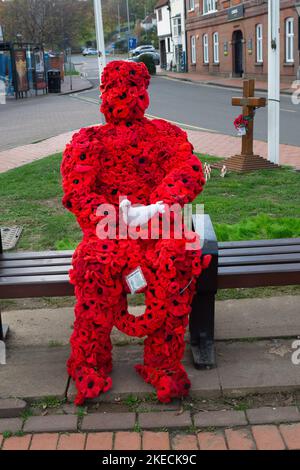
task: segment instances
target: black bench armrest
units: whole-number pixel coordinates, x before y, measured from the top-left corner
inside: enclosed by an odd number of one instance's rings
[[[218,244],[215,232],[209,215],[193,215],[193,228],[203,240],[202,249],[203,256],[208,254],[212,256],[211,262],[208,268],[203,271],[199,277],[197,288],[192,305],[192,309],[190,317],[190,336],[191,348],[195,367],[199,369],[211,368],[215,366],[214,333],[215,295],[217,291],[218,261]]]

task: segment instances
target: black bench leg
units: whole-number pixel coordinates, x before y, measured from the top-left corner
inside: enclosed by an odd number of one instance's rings
[[[195,368],[200,369],[209,369],[215,367],[216,365],[214,342],[214,327],[215,305],[215,292],[210,292],[206,293],[202,292],[195,295],[192,306],[192,311],[190,317],[190,335],[191,349]]]

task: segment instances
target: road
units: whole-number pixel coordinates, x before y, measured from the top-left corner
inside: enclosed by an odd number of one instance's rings
[[[193,128],[213,131],[230,135],[237,135],[232,121],[241,111],[240,107],[235,108],[231,106],[231,96],[240,96],[242,92],[222,87],[188,82],[183,82],[165,77],[156,76],[152,78],[150,86],[150,106],[147,112],[149,116],[161,117],[178,123],[183,126],[189,126]],[[291,96],[281,95],[281,123],[280,142],[282,143],[300,146],[300,105],[292,105]],[[255,139],[267,141],[267,108],[257,110],[255,118]],[[98,83],[97,77],[97,63],[95,58],[83,58],[77,57],[77,62],[83,62],[82,69],[88,78],[92,78],[96,87]],[[98,89],[96,88],[75,98],[87,100],[91,103],[99,103],[99,96]],[[266,96],[266,93],[258,92],[258,96]]]
[[[73,58],[73,62],[80,65],[81,70],[94,85],[94,89],[84,92],[66,96],[40,96],[18,101],[9,100],[7,104],[0,106],[0,150],[36,142],[69,131],[101,122],[101,117],[99,111],[99,97],[97,71],[97,59],[90,57],[84,58],[80,56]],[[231,103],[231,97],[240,95],[239,91],[213,86],[184,82],[157,76],[152,78],[150,88],[151,103],[148,112],[150,116],[160,117],[176,122],[183,127],[189,126],[193,129],[202,129],[231,135],[235,135],[235,130],[232,123],[235,116],[240,113],[240,108],[232,108]],[[290,96],[281,96],[281,129],[280,142],[300,146],[300,106],[292,105]],[[255,139],[267,140],[267,109],[262,109],[257,111],[255,119]]]

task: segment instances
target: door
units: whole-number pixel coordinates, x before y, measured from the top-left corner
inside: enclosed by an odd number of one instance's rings
[[[160,41],[160,58],[161,68],[166,69],[167,63],[166,46],[166,40],[164,39]]]
[[[233,37],[232,41],[233,47],[233,72],[235,76],[241,77],[243,74],[243,36],[242,31],[238,30],[233,33]]]

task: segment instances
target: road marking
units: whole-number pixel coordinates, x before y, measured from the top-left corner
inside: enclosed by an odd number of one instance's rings
[[[208,132],[213,133],[219,133],[218,131],[211,129],[209,129],[192,125],[171,120],[170,119],[157,116],[149,114],[146,114],[145,116],[152,119],[165,119],[169,122],[179,126],[181,127],[190,128],[191,130],[195,130]]]
[[[74,94],[70,94],[69,97],[75,99],[99,105],[100,103],[100,99],[99,101],[95,99],[86,97],[81,97],[79,93],[72,93]]]
[[[298,112],[296,110],[286,109],[281,108],[281,111],[285,112],[296,113]]]

